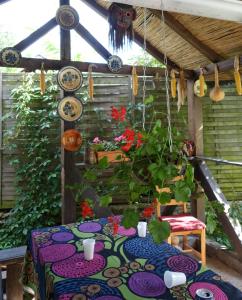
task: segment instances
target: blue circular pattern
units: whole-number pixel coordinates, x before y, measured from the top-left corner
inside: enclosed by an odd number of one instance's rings
[[[171,251],[173,251],[175,255],[176,254],[181,252],[178,250],[174,251],[172,247],[168,244],[164,242],[161,244],[155,244],[150,236],[146,236],[145,238],[141,238],[137,237],[131,239],[127,239],[124,243],[124,251],[127,257],[132,258],[147,258],[156,257],[162,255],[165,253],[169,252],[169,255],[171,255]]]

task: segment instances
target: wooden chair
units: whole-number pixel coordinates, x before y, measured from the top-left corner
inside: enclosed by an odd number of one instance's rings
[[[165,206],[178,206],[182,208],[183,214],[167,216],[161,216],[161,204],[157,201],[156,209],[156,213],[159,218],[164,221],[168,221],[172,230],[168,239],[168,243],[172,244],[172,240],[174,237],[183,236],[183,252],[188,253],[190,252],[200,260],[201,260],[203,266],[207,265],[206,264],[206,237],[205,228],[206,228],[205,224],[191,215],[187,214],[187,204],[184,202],[179,202],[174,199],[173,198],[170,202],[165,204]],[[200,252],[194,249],[188,242],[188,235],[198,235],[200,238],[201,251]]]

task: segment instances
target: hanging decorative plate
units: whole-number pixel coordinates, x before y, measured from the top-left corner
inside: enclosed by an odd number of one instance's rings
[[[79,16],[76,10],[72,7],[68,5],[63,5],[57,10],[56,15],[56,20],[62,29],[68,30],[76,28],[79,23]]]
[[[12,47],[8,47],[3,49],[2,49],[0,53],[0,60],[4,63],[10,66],[14,66],[18,65],[19,62],[21,58],[21,52],[16,49]]]
[[[75,97],[71,96],[64,97],[66,98],[61,99],[58,105],[58,112],[61,118],[65,121],[73,122],[80,118],[80,117],[82,114],[83,110],[83,106],[80,100]]]
[[[73,92],[79,89],[82,85],[83,80],[82,75],[82,74],[77,68],[70,66],[65,66],[67,67],[63,67],[58,73],[57,77],[57,81],[60,87],[65,91],[69,92]]]
[[[108,66],[108,68],[109,68],[111,72],[115,73],[119,72],[119,71],[122,67],[123,64],[121,58],[119,56],[113,55],[109,57],[107,62]]]
[[[63,146],[66,150],[71,151],[77,151],[80,147],[82,143],[82,139],[81,135],[78,131],[74,129],[69,129],[71,130],[66,130],[63,134],[61,140]]]

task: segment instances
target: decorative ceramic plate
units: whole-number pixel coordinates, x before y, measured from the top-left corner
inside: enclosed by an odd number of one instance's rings
[[[8,47],[3,49],[2,49],[0,53],[0,58],[2,62],[10,66],[14,66],[18,65],[19,62],[21,58],[21,52],[16,49],[12,47]]]
[[[61,27],[62,29],[69,30],[75,28],[76,28],[79,23],[79,16],[76,10],[72,7],[68,5],[63,5],[57,10],[56,14],[56,18],[57,22]]]
[[[64,148],[69,151],[77,151],[80,147],[82,143],[82,139],[81,135],[78,130],[73,129],[69,129],[71,130],[67,130],[63,133],[61,141]]]
[[[123,64],[121,58],[119,56],[113,55],[109,57],[107,62],[108,66],[108,68],[109,68],[111,72],[115,73],[119,72],[119,71],[122,67]]]
[[[60,100],[60,101],[58,105],[58,112],[60,116],[64,121],[68,121],[71,122],[75,121],[81,117],[83,110],[83,106],[80,100],[75,97],[71,96],[67,96]]]
[[[70,66],[65,66],[67,67],[63,67],[58,73],[57,77],[57,81],[60,87],[65,91],[69,92],[73,92],[79,89],[82,85],[83,80],[82,75],[82,74],[77,68]]]

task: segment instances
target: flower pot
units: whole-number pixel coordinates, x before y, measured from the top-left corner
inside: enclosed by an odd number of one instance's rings
[[[108,161],[108,162],[112,163],[117,162],[129,161],[129,158],[120,150],[115,150],[111,151],[97,151],[96,154],[98,163],[103,157],[107,157]],[[120,159],[117,159],[118,158]]]

